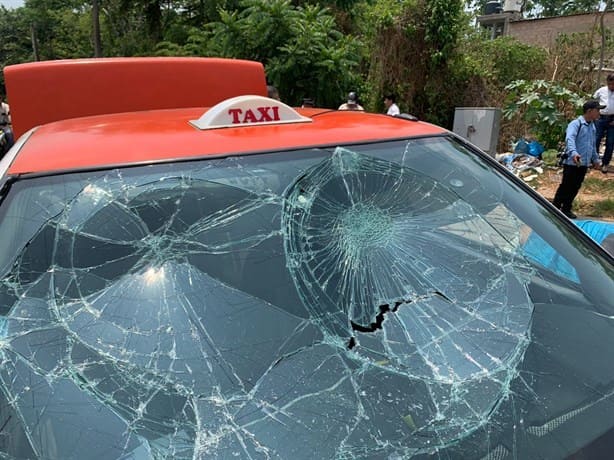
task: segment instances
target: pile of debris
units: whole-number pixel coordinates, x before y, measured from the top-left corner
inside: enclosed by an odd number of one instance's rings
[[[542,159],[542,155],[544,148],[538,141],[528,141],[521,137],[518,141],[512,144],[513,153],[508,152],[501,154],[497,154],[495,158],[498,162],[502,164],[514,174],[522,179],[526,182],[531,182],[544,172],[544,163]]]

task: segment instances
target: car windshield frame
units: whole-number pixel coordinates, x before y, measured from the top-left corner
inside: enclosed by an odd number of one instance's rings
[[[591,450],[614,426],[605,415],[614,399],[614,371],[603,370],[604,359],[588,351],[595,346],[614,352],[613,258],[532,191],[489,158],[450,134],[336,146],[308,148],[23,177],[11,182],[0,208],[0,339],[3,365],[0,374],[0,406],[6,422],[0,450],[14,457],[73,458],[87,446],[92,458],[188,458],[237,456],[260,458],[421,458],[436,453],[447,458],[514,458],[536,453],[553,459]],[[95,420],[95,431],[84,420]]]

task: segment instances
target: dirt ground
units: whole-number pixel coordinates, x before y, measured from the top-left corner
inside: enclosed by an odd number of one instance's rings
[[[598,218],[603,220],[614,221],[614,167],[610,164],[610,169],[608,174],[604,174],[599,170],[590,170],[586,177],[582,187],[574,203],[574,210],[579,216],[591,218]],[[530,184],[547,199],[552,200],[561,179],[562,169],[551,167],[547,167],[544,172],[535,182]]]

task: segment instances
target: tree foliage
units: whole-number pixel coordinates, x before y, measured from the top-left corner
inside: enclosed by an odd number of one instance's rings
[[[531,126],[532,133],[546,148],[555,149],[564,138],[565,129],[569,119],[576,116],[587,95],[579,95],[558,84],[541,80],[529,81],[519,80],[513,82],[506,86],[508,92],[508,104],[504,111],[504,116],[509,119],[519,115]]]
[[[0,42],[0,61],[3,65],[14,64],[26,61],[30,61],[34,59],[30,34],[26,32],[29,28],[29,22],[22,9],[14,10],[8,10],[4,7],[0,7],[0,35],[2,39]]]
[[[594,31],[561,37],[550,51],[522,44],[509,38],[489,39],[476,30],[468,6],[480,14],[487,0],[104,0],[26,0],[23,7],[11,10],[0,7],[0,66],[27,61],[95,56],[94,25],[99,24],[100,48],[104,56],[166,55],[171,56],[220,56],[258,60],[264,63],[269,81],[278,87],[285,102],[298,105],[304,97],[314,98],[319,106],[334,108],[341,104],[349,90],[357,91],[368,111],[383,111],[383,94],[394,92],[402,111],[412,113],[425,120],[451,127],[455,107],[473,105],[502,107],[505,103],[506,86],[517,80],[552,82],[579,94],[592,90],[599,77],[595,71],[596,62],[614,54],[612,31],[600,30],[596,14]],[[525,15],[539,16],[595,10],[604,0],[524,0]],[[517,130],[526,122],[524,107],[502,126],[503,139],[513,135],[510,126]],[[98,7],[98,22],[92,13],[94,2]],[[606,0],[611,9],[613,0]]]
[[[542,0],[533,7],[533,10],[539,11],[539,15],[543,17],[549,17],[570,14],[590,12],[597,11],[602,2],[599,0]],[[537,6],[541,7],[539,10]]]
[[[337,29],[335,19],[329,9],[313,5],[295,6],[288,0],[246,0],[241,10],[220,10],[220,20],[207,25],[204,30],[193,30],[185,50],[192,54],[250,59],[262,62],[265,66],[270,82],[277,87],[283,100],[292,104],[299,104],[304,97],[311,97],[321,106],[336,107],[344,99],[348,89],[355,86],[359,78],[360,43],[352,36],[343,34]]]
[[[370,58],[368,65],[368,93],[370,97],[370,107],[376,110],[382,110],[381,100],[384,93],[392,92],[396,94],[401,103],[401,108],[422,118],[445,125],[450,125],[450,108],[463,97],[459,91],[445,91],[445,87],[456,86],[460,73],[456,64],[460,57],[458,45],[461,32],[467,23],[462,0],[378,0],[364,10],[365,24],[363,28]]]
[[[523,79],[530,80],[538,78],[544,74],[547,57],[547,53],[545,49],[540,48],[522,43],[512,37],[499,37],[493,40],[482,39],[478,36],[473,35],[465,41],[465,57],[477,74],[492,83],[493,87],[498,90],[502,89],[513,81]]]

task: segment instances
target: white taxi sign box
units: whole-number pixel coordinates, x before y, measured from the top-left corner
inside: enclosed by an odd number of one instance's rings
[[[244,95],[225,100],[212,107],[196,120],[190,120],[191,124],[201,130],[246,126],[251,126],[273,124],[298,123],[312,122],[310,118],[302,116],[289,106],[277,100],[257,95]]]

